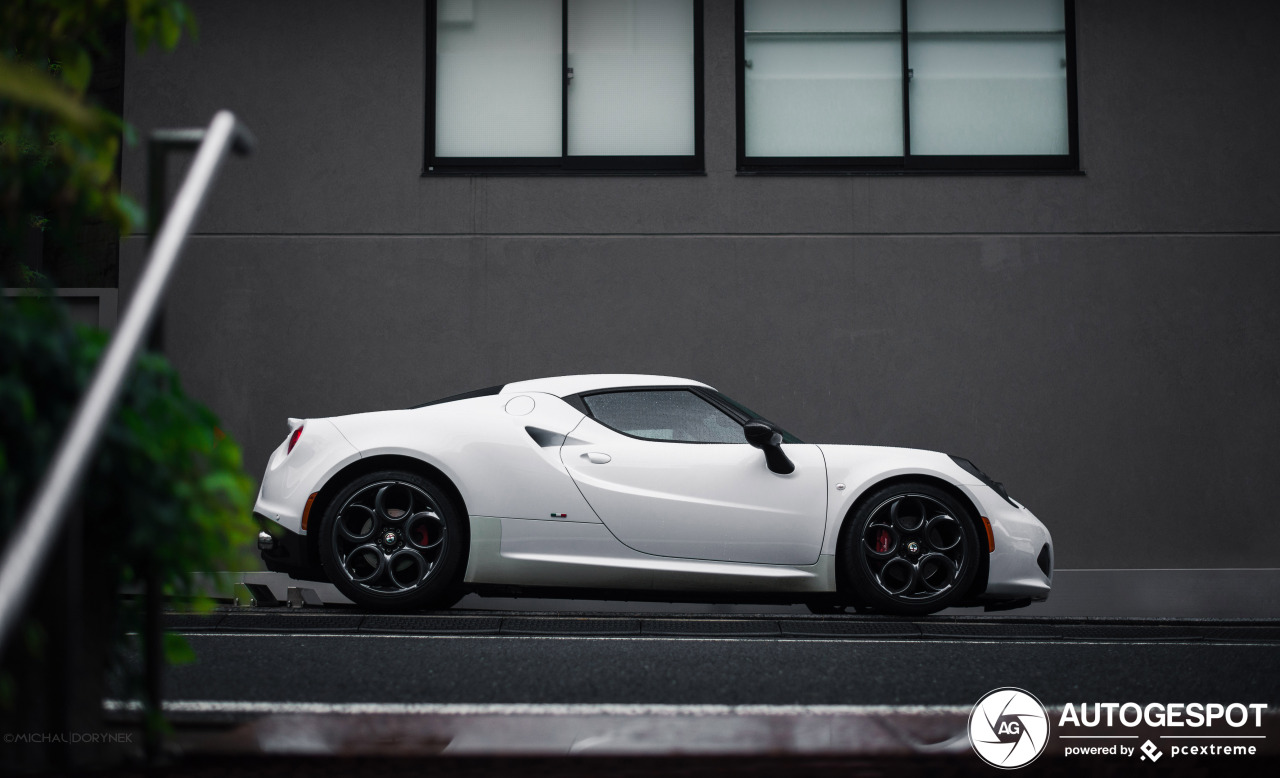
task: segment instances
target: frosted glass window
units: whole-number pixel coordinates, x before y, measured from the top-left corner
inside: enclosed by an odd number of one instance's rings
[[[568,65],[573,70],[568,89],[568,154],[573,156],[688,155],[695,154],[694,13],[692,0],[568,0]]]
[[[1066,39],[1063,0],[908,0],[908,60],[913,73],[909,86],[911,149],[912,155],[1064,155],[1069,153]]]
[[[878,170],[1067,169],[1078,164],[1073,138],[1072,30],[1072,0],[742,0],[739,163],[761,169],[866,167]]]
[[[437,40],[435,110],[435,154],[441,157],[560,157],[562,153],[561,85],[562,81],[562,12],[560,0],[440,0],[437,4]]]
[[[902,156],[904,143],[902,97],[901,22],[900,0],[744,0],[744,135],[746,155],[758,157],[849,157]]]

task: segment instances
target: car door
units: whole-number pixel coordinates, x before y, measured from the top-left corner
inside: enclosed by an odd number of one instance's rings
[[[768,469],[763,452],[747,445],[740,422],[696,392],[682,387],[601,392],[581,397],[589,415],[570,433],[561,449],[561,459],[596,514],[621,542],[638,551],[662,556],[736,562],[804,565],[817,562],[825,527],[826,499],[826,465],[817,445],[787,444],[783,449],[796,465],[793,473],[779,476]]]

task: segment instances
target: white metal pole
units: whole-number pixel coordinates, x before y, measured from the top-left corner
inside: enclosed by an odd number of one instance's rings
[[[159,307],[186,238],[201,209],[228,150],[236,143],[247,149],[250,140],[230,111],[219,111],[213,118],[153,246],[133,298],[93,377],[23,519],[17,525],[0,559],[0,646],[6,645],[19,619],[63,525],[67,508],[74,498],[101,435]]]

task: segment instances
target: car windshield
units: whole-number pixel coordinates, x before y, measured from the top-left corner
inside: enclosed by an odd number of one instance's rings
[[[769,421],[759,414],[720,392],[712,390],[712,393],[723,402],[735,409],[744,415],[749,419],[759,419]],[[799,444],[803,442],[797,437],[779,427],[778,425],[774,424],[775,429],[782,434],[784,443]]]

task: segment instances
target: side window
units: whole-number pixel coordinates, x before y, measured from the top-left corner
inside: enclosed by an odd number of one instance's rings
[[[688,390],[646,390],[648,391],[614,392],[587,396],[582,399],[595,419],[616,430],[635,437],[661,441],[712,443],[746,443],[742,427],[729,416]]]

